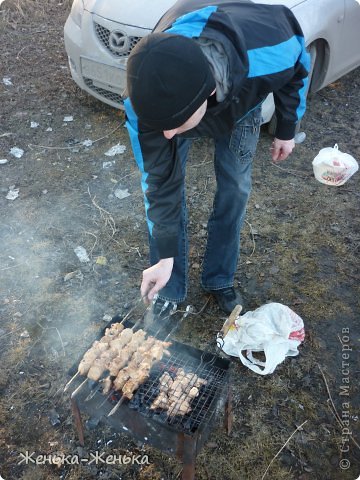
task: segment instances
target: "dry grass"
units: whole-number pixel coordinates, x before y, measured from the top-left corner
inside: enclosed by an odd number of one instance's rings
[[[54,480],[59,478],[60,477],[56,474],[51,474],[48,470],[50,469],[42,470],[37,466],[29,465],[25,471],[22,475],[21,480]]]
[[[32,21],[40,20],[46,17],[48,11],[54,4],[53,0],[4,0],[0,5],[0,27],[4,28],[7,27],[17,29],[19,23],[23,23],[25,19],[31,17]],[[64,0],[58,4],[65,10],[70,10],[73,0]]]

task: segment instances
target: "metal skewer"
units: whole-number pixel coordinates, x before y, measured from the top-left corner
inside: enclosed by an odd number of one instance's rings
[[[78,371],[69,381],[65,386],[63,391],[66,392],[72,383],[80,374]]]
[[[139,303],[143,301],[143,297],[139,297],[141,298],[137,299],[134,305],[124,317],[121,321],[120,323],[123,324],[129,317],[134,311],[138,305]]]
[[[101,381],[104,377],[104,372],[108,371],[109,370],[105,369],[99,380],[96,381],[96,386],[89,394],[85,399],[84,401],[87,402],[91,400],[96,394],[98,390],[98,386]],[[149,307],[147,307],[144,312],[142,316],[139,319],[131,328],[131,330],[135,330],[135,329],[143,319],[144,316]],[[107,398],[104,400],[106,400],[112,395],[112,391],[111,391]],[[135,309],[133,309],[126,315],[128,316]],[[124,319],[119,323],[123,323],[126,319],[126,317],[124,317]],[[103,405],[104,401],[103,403],[99,406]],[[136,302],[139,303],[139,300]]]
[[[182,323],[183,319],[191,313],[191,305],[188,305],[184,313],[177,324],[171,330],[168,334],[163,341],[164,343],[170,337],[179,326]],[[126,398],[124,395],[123,395],[118,402],[114,407],[109,413],[107,416],[109,417],[115,413]],[[108,400],[115,391],[116,390],[112,390],[106,398],[100,405],[100,407]],[[162,325],[158,330],[153,336],[156,338],[156,335],[160,332],[163,327]],[[171,314],[176,313],[171,311],[167,317],[165,318],[169,318]],[[161,311],[163,311],[165,307],[163,307]]]
[[[123,324],[127,319],[133,312],[136,308],[139,303],[143,300],[142,296],[141,298],[137,300],[135,304],[124,317],[119,323]],[[64,388],[63,392],[65,393],[69,388],[73,382],[80,374],[78,371],[67,383]],[[139,324],[139,320],[132,328],[133,329]]]
[[[72,393],[71,396],[71,398],[74,398],[77,394],[83,387],[88,381],[87,377]]]
[[[104,379],[104,372],[98,381],[90,381],[92,382],[94,386],[91,388],[91,392],[89,394],[85,399],[84,401],[86,402],[90,400],[95,396],[98,391],[98,387],[100,382]]]
[[[123,402],[125,401],[126,397],[123,395],[117,403],[109,413],[107,416],[109,417],[116,413],[116,412]]]
[[[188,305],[184,313],[180,319],[167,335],[163,341],[165,342],[174,332],[179,326],[182,323],[183,319],[191,313],[192,306]],[[124,401],[127,398],[123,395],[113,409],[109,412],[108,416],[113,415]],[[73,393],[72,396],[73,397],[81,390],[86,383],[87,383],[88,379],[86,378],[77,388]],[[145,309],[145,310],[139,320],[133,325],[132,330],[134,330],[137,326],[143,319],[145,314],[149,310],[150,306]],[[95,388],[89,394],[84,401],[90,401],[96,394],[99,389]],[[63,390],[65,391],[68,389],[70,385],[80,374],[77,372],[68,383]],[[136,304],[128,313],[120,323],[123,323],[130,315],[134,310],[136,306],[141,300],[140,298],[136,303]],[[116,391],[112,389],[108,395],[102,403],[101,402],[100,408]],[[176,310],[176,305],[165,318],[167,320]],[[161,326],[154,335],[155,339],[162,329],[163,326]],[[168,304],[165,303],[160,313],[161,313],[167,308]],[[202,359],[200,364],[202,364]]]
[[[85,399],[85,402],[90,401],[96,394],[98,390],[97,388],[96,388],[104,375],[104,373],[103,373],[100,379],[96,382],[97,384],[96,386],[89,394]],[[146,312],[149,308],[150,307],[147,307],[140,318],[139,319],[131,328],[133,330],[141,323]],[[136,303],[136,304],[128,313],[120,323],[123,323],[129,316],[132,313],[136,306],[142,299],[139,299]],[[105,399],[109,398],[109,396]],[[112,393],[113,392],[109,393],[112,394]]]
[[[80,374],[78,371],[69,381],[65,386],[64,388],[64,392],[66,392],[72,383]],[[122,320],[120,323],[122,324],[131,314],[135,309],[138,304],[142,299],[141,297],[140,299],[138,299],[135,305],[127,314]],[[94,390],[90,392],[90,394],[86,397],[85,401],[88,401],[95,396],[97,389],[95,388]],[[143,314],[137,322],[133,325],[132,330],[134,330],[139,324],[142,320],[145,313],[147,309],[146,309]]]
[[[100,405],[99,404],[97,408],[101,408],[110,398],[115,392],[115,390],[113,389],[111,389],[110,392]]]

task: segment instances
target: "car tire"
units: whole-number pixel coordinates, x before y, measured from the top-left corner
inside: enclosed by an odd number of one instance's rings
[[[308,95],[308,93],[309,93],[312,81],[312,77],[314,72],[316,61],[317,56],[317,52],[316,43],[314,42],[308,47],[308,51],[310,55],[310,65],[309,78],[308,87],[306,93],[306,99]],[[275,136],[276,129],[277,125],[277,121],[276,114],[274,113],[269,123],[268,128],[268,133],[273,136]],[[299,121],[296,127],[295,134],[300,132],[299,131],[301,126],[301,121]]]

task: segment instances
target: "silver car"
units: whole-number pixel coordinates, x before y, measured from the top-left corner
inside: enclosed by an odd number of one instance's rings
[[[123,100],[122,96],[126,86],[126,61],[132,49],[142,37],[150,33],[160,17],[174,4],[174,0],[157,0],[153,2],[146,0],[74,0],[71,12],[64,27],[65,47],[68,55],[71,75],[80,88],[102,101],[117,108],[122,108]],[[310,91],[314,93],[360,65],[360,0],[255,0],[256,3],[285,5],[292,9],[303,30],[312,61]],[[263,105],[263,115],[264,123],[271,121],[270,130],[274,130],[274,102],[270,94]]]

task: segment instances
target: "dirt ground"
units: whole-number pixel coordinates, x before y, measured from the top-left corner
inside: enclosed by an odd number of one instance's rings
[[[0,477],[6,480],[79,479],[179,479],[182,465],[169,456],[100,425],[86,432],[86,447],[81,450],[73,426],[68,395],[61,392],[69,378],[68,370],[104,326],[104,315],[125,314],[138,298],[141,272],[148,264],[147,240],[140,181],[121,114],[80,91],[71,79],[63,43],[63,27],[71,2],[43,0],[6,0],[1,5],[1,45],[0,82],[1,104],[0,158],[9,160],[0,166],[0,312],[1,316],[0,333]],[[197,480],[320,479],[357,479],[360,473],[359,367],[359,239],[359,172],[340,188],[323,186],[313,178],[311,161],[321,148],[336,144],[359,160],[360,69],[356,70],[312,97],[302,126],[308,137],[282,166],[271,165],[269,151],[271,140],[264,127],[254,165],[254,185],[243,236],[237,279],[250,311],[271,300],[290,306],[305,320],[306,338],[298,356],[287,360],[271,375],[262,377],[243,367],[239,361],[232,361],[232,387],[235,418],[231,436],[225,435],[220,411],[208,442],[197,457]],[[198,312],[207,300],[198,283],[214,186],[211,142],[196,141],[188,165],[188,199],[190,214],[190,291],[188,301]],[[113,454],[147,454],[149,465],[38,465],[21,461],[24,453],[85,455],[97,451]],[[200,348],[210,343],[225,320],[212,300],[200,314],[187,317],[176,335],[180,340]],[[127,146],[125,152],[111,158],[104,154],[117,143]],[[82,264],[73,250],[79,246],[86,248],[90,261]],[[20,159],[9,154],[13,146],[25,150]],[[127,190],[130,195],[122,200],[115,195]],[[10,189],[19,195],[13,200],[7,198]],[[114,162],[106,169],[102,163]]]

